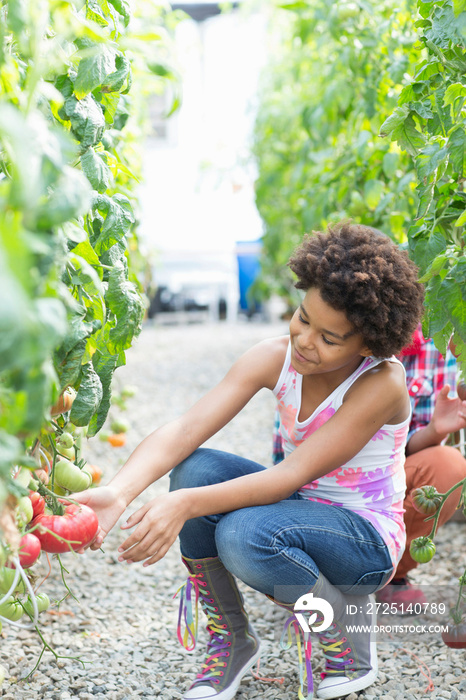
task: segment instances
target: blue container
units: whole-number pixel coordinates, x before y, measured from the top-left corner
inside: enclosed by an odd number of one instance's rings
[[[235,248],[238,265],[238,272],[240,297],[239,306],[241,311],[252,313],[259,310],[259,305],[255,301],[248,298],[248,291],[260,272],[260,256],[262,243],[260,239],[251,241],[238,241]]]

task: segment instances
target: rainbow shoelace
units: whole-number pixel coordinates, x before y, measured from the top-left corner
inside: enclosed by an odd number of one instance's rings
[[[343,631],[334,622],[332,625],[324,632],[319,635],[319,639],[320,645],[323,650],[326,664],[325,670],[321,675],[323,679],[328,675],[332,674],[341,675],[345,675],[345,667],[354,663],[354,659],[348,656],[351,652],[351,646],[343,646],[347,643],[347,639],[344,635]]]
[[[293,630],[295,636],[298,652],[298,667],[300,686],[298,692],[298,696],[299,700],[312,700],[314,693],[313,678],[311,661],[312,655],[312,648],[311,635],[305,632],[299,624],[294,614],[293,614],[286,620],[280,641],[280,647],[285,650],[290,649],[293,643]]]
[[[214,598],[210,598],[210,591],[206,590],[207,583],[203,578],[203,574],[200,572],[196,574],[190,574],[186,582],[179,588],[174,597],[181,593],[177,629],[177,634],[180,644],[188,651],[192,651],[196,646],[198,627],[198,602],[207,616],[207,630],[210,636],[207,646],[207,650],[205,659],[193,685],[202,681],[208,681],[216,684],[220,684],[220,679],[224,674],[223,668],[227,666],[225,659],[230,656],[231,641],[225,639],[232,635],[225,624],[220,623],[223,618],[215,604]],[[182,633],[183,622],[185,631]]]

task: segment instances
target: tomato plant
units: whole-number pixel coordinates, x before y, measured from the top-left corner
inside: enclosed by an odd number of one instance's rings
[[[26,583],[35,581],[34,563],[41,550],[59,553],[81,548],[95,536],[97,518],[89,508],[59,502],[57,496],[88,487],[93,477],[85,469],[84,440],[97,434],[106,420],[111,401],[113,376],[141,329],[145,308],[142,261],[135,213],[141,168],[142,140],[148,130],[147,93],[162,93],[171,82],[176,109],[177,79],[170,65],[169,33],[177,20],[171,9],[142,0],[132,9],[125,0],[45,0],[37,2],[0,1],[0,300],[0,558],[0,602],[21,572],[13,597],[0,603],[0,615],[14,623],[22,615],[24,596],[33,594]],[[27,600],[23,606],[30,614],[33,609]]]

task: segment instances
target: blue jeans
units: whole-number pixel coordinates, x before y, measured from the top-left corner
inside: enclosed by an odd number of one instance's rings
[[[388,549],[382,538],[370,522],[361,516],[345,508],[307,500],[295,492],[288,499],[267,505],[248,507],[226,513],[204,516],[186,521],[180,533],[181,553],[188,558],[197,559],[219,556],[226,568],[234,575],[254,589],[274,597],[274,590],[293,590],[293,599],[281,602],[294,602],[301,595],[310,591],[321,573],[344,593],[354,594],[371,593],[383,587],[392,574],[393,568]],[[266,469],[255,462],[222,451],[201,448],[177,466],[170,474],[170,490],[198,487],[222,482]]]

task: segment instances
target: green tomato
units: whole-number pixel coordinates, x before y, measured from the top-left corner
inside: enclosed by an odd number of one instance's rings
[[[89,488],[92,482],[92,478],[89,472],[80,469],[79,467],[68,460],[64,459],[56,462],[55,469],[55,482],[61,487],[73,492],[78,492]]]
[[[16,515],[17,521],[20,526],[28,524],[32,520],[33,516],[33,508],[32,503],[29,496],[24,496],[19,499],[18,504],[16,508]]]
[[[409,550],[413,560],[419,563],[426,563],[430,561],[435,554],[436,550],[435,544],[429,536],[422,536],[412,540]]]
[[[50,602],[49,598],[47,594],[43,593],[36,596],[36,600],[37,608],[39,613],[46,611],[50,606]],[[32,619],[34,616],[34,610],[33,603],[29,595],[27,601],[23,605],[25,610],[30,616]]]
[[[60,455],[65,458],[69,460],[74,460],[76,456],[74,447],[66,447],[61,445],[57,443],[57,449]]]
[[[10,596],[5,602],[0,605],[0,615],[7,619],[11,621],[18,621],[21,617],[23,613],[23,609],[21,603],[15,600],[14,596]]]
[[[113,433],[117,433],[117,434],[126,432],[130,429],[130,425],[129,422],[123,419],[118,419],[120,420],[114,420],[112,421],[110,426]]]
[[[10,589],[14,579],[16,570],[8,567],[0,567],[0,594],[3,595],[7,593]],[[25,592],[25,585],[21,577],[20,577],[14,590],[14,592]]]
[[[440,494],[434,486],[426,485],[428,486],[419,487],[411,491],[410,496],[414,509],[420,513],[427,515],[432,515],[436,513],[443,500],[442,494]]]
[[[28,469],[22,468],[21,468],[14,478],[16,483],[19,484],[24,487],[27,488],[31,479],[31,473]]]
[[[57,446],[66,448],[71,448],[74,444],[74,440],[73,435],[69,432],[63,432],[60,436],[57,441]]]

